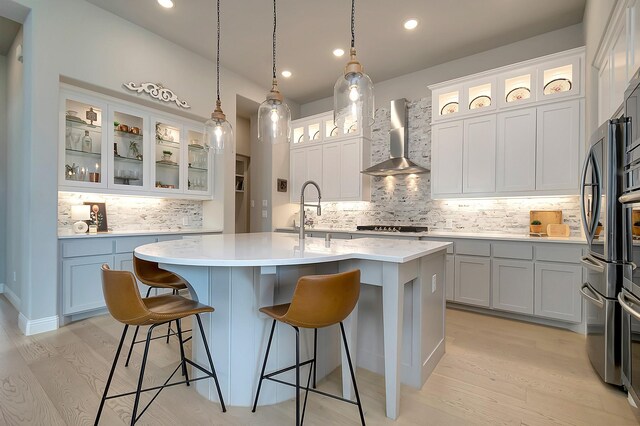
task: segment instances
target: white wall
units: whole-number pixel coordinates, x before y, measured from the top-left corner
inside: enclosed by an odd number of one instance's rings
[[[102,88],[108,93],[117,92],[131,98],[121,86],[126,82],[161,82],[192,105],[190,113],[203,118],[209,116],[215,101],[214,63],[116,16],[82,0],[14,0],[32,9],[24,24],[25,113],[24,138],[15,144],[21,148],[9,161],[26,155],[26,164],[14,189],[25,196],[24,223],[11,223],[25,242],[24,275],[20,277],[22,292],[21,314],[30,320],[53,317],[57,314],[57,161],[57,150],[59,81],[61,76],[80,81]],[[230,149],[215,161],[216,201],[204,203],[205,227],[224,224],[225,232],[234,232],[234,208],[223,209],[223,205],[233,206],[235,196],[234,181],[235,151]],[[268,90],[252,83],[234,73],[221,68],[222,103],[231,124],[235,127],[236,95],[261,102]],[[289,101],[294,112],[300,108]],[[169,107],[179,113],[178,107]]]
[[[27,195],[24,191],[23,179],[27,176],[27,149],[23,146],[24,142],[23,132],[24,122],[24,86],[23,77],[24,69],[23,64],[15,59],[17,46],[23,43],[23,30],[20,30],[15,39],[7,55],[7,147],[6,156],[7,160],[6,171],[7,175],[6,234],[6,254],[5,293],[10,301],[20,310],[21,285],[27,273],[26,248],[26,239],[23,234],[26,224],[24,212],[27,207]]]
[[[243,155],[249,157],[251,156],[251,148],[250,125],[250,119],[238,116],[236,118],[235,136],[236,142],[237,154]]]
[[[526,60],[566,50],[584,45],[582,23],[571,26],[527,39],[432,67],[392,79],[379,82],[374,80],[375,100],[376,107],[387,106],[391,100],[404,97],[409,100],[416,100],[430,96],[428,85],[461,77]],[[320,100],[301,105],[301,117],[328,111],[333,109],[333,98],[329,97]]]
[[[598,71],[593,65],[594,60],[617,0],[587,0],[583,21],[584,27],[584,34],[586,50],[586,76],[585,80],[586,112],[586,135],[590,135],[596,130],[600,123],[598,121]],[[585,143],[589,144],[589,138],[585,138]]]
[[[7,58],[4,56],[0,56],[0,287],[4,285],[6,278],[6,224],[7,202],[7,142],[8,138],[7,123]],[[4,289],[0,288],[0,293]]]

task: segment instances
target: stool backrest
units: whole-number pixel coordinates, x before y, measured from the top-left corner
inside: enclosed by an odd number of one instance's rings
[[[142,283],[147,284],[153,284],[158,280],[153,280],[159,273],[166,272],[160,269],[158,263],[144,260],[137,258],[135,255],[133,258],[133,263],[135,274]]]
[[[134,275],[128,271],[121,271],[111,270],[107,264],[102,264],[102,279],[103,293],[108,310],[113,317],[120,322],[128,324],[149,314],[147,307],[142,301]]]
[[[303,327],[314,328],[324,327],[341,322],[352,312],[359,298],[360,286],[360,269],[337,274],[305,276],[298,280],[290,306],[283,318],[299,324]]]

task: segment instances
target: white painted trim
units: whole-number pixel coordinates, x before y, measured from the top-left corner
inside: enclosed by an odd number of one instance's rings
[[[21,301],[9,286],[3,286],[3,292],[8,301],[13,305],[15,309],[19,311],[20,309]]]
[[[30,320],[20,312],[18,320],[18,325],[21,332],[27,336],[46,332],[58,329],[58,316],[53,316],[34,320]]]

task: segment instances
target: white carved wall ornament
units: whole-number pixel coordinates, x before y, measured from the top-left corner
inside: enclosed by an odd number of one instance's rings
[[[146,93],[153,98],[165,102],[174,102],[179,107],[187,109],[191,106],[185,101],[178,99],[177,95],[171,90],[158,83],[154,83],[148,82],[137,85],[133,82],[129,82],[122,85],[132,91],[139,93],[145,92]]]

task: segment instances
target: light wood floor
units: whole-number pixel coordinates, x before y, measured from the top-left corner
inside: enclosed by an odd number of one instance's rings
[[[395,423],[384,417],[384,383],[382,378],[365,370],[358,370],[357,374],[367,421],[369,425],[467,425],[471,424],[522,425],[568,424],[575,425],[633,425],[638,423],[622,392],[601,383],[591,367],[585,352],[583,336],[567,331],[459,311],[448,310],[446,354],[421,391],[403,386],[400,417]],[[0,425],[92,425],[122,327],[107,315],[71,324],[56,331],[29,337],[22,336],[17,327],[17,313],[4,297],[0,297]],[[286,425],[294,423],[294,404],[290,402],[261,408],[253,415],[248,408],[231,407],[225,415],[221,413],[218,405],[206,400],[185,386],[177,386],[163,391],[138,423],[148,425]],[[306,425],[358,425],[357,408],[312,394],[307,407]],[[146,384],[159,383],[176,365],[178,349],[175,342],[168,345],[157,342],[152,348]],[[108,401],[101,423],[105,425],[129,424],[133,397]],[[134,389],[142,344],[135,354],[131,367],[118,369],[112,387],[117,393]],[[335,371],[319,388],[333,392],[339,389],[339,375]]]

